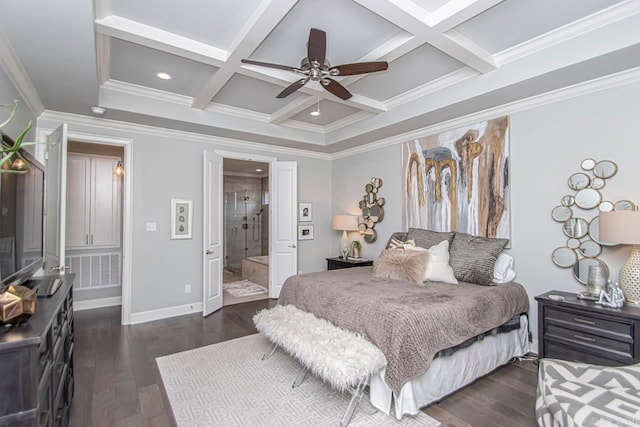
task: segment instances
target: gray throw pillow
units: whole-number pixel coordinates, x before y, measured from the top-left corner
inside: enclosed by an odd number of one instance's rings
[[[381,278],[406,281],[415,284],[422,284],[424,277],[427,264],[429,260],[429,251],[409,251],[394,249],[384,249],[381,253],[378,259],[374,262],[373,269],[373,276]]]
[[[432,247],[445,240],[448,240],[450,248],[455,232],[438,232],[424,229],[414,228],[409,228],[406,238],[409,239],[413,239],[416,245],[424,248],[428,249]]]
[[[494,285],[493,276],[496,260],[508,242],[508,239],[489,238],[474,236],[464,233],[456,233],[450,248],[450,264],[457,280],[482,285]]]

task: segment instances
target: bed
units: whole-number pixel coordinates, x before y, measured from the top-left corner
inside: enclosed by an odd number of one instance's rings
[[[336,326],[359,334],[381,349],[387,360],[386,367],[370,379],[370,402],[377,408],[389,414],[393,411],[399,420],[404,414],[415,414],[423,407],[442,398],[509,361],[528,352],[528,297],[522,285],[513,281],[494,286],[486,286],[460,281],[456,284],[434,281],[429,281],[419,286],[401,277],[382,275],[374,263],[374,267],[363,267],[297,275],[285,280],[279,299],[280,305],[290,305],[326,320]],[[456,265],[455,257],[464,256],[463,268],[472,272],[474,261],[467,252],[460,253],[454,239],[456,234],[468,244],[469,236],[462,233],[441,233],[414,230],[414,237],[419,234],[418,245],[431,249],[433,243],[443,239],[451,242],[451,264]],[[487,249],[487,245],[465,248],[475,253]],[[400,237],[408,240],[407,233],[395,233],[389,244]],[[457,272],[461,278],[470,278],[461,270]],[[411,269],[400,264],[401,273]],[[498,256],[493,256],[492,270]],[[497,239],[481,239],[477,243]]]

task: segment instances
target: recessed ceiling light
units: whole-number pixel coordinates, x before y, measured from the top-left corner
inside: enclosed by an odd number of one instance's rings
[[[165,72],[157,72],[156,75],[159,79],[166,80],[170,80],[174,77],[172,75]]]
[[[90,109],[93,114],[97,115],[101,115],[105,114],[106,110],[105,108],[97,106],[92,106]]]
[[[262,172],[262,169],[260,168],[258,168],[254,171],[258,172]]]

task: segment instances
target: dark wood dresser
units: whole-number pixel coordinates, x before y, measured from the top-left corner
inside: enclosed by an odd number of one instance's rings
[[[20,427],[25,426],[68,426],[69,413],[73,392],[73,347],[74,339],[72,285],[75,274],[60,276],[64,281],[52,297],[39,298],[35,314],[24,324],[0,331],[0,426]]]
[[[626,305],[621,308],[610,308],[597,305],[593,302],[578,299],[576,294],[559,291],[551,291],[536,297],[538,304],[538,344],[540,357],[547,357],[580,362],[612,366],[632,364],[640,362],[640,308]],[[564,297],[564,302],[551,299],[548,295],[558,295]]]
[[[326,258],[327,262],[327,266],[328,270],[333,270],[337,269],[357,267],[364,266],[369,266],[373,265],[373,260],[361,259],[352,259],[350,258],[346,259],[338,257],[333,258]]]

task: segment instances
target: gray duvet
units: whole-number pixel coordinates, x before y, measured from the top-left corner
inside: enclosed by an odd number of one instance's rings
[[[456,285],[436,282],[426,282],[425,286],[412,285],[407,282],[372,277],[372,267],[359,267],[293,276],[285,281],[279,299],[279,304],[292,304],[298,308],[330,321],[335,325],[361,334],[381,349],[387,360],[385,379],[389,387],[397,393],[406,382],[426,371],[437,352],[456,345],[470,338],[499,326],[518,314],[526,313],[529,307],[527,294],[521,284],[513,282],[496,286],[484,286],[462,283]]]

